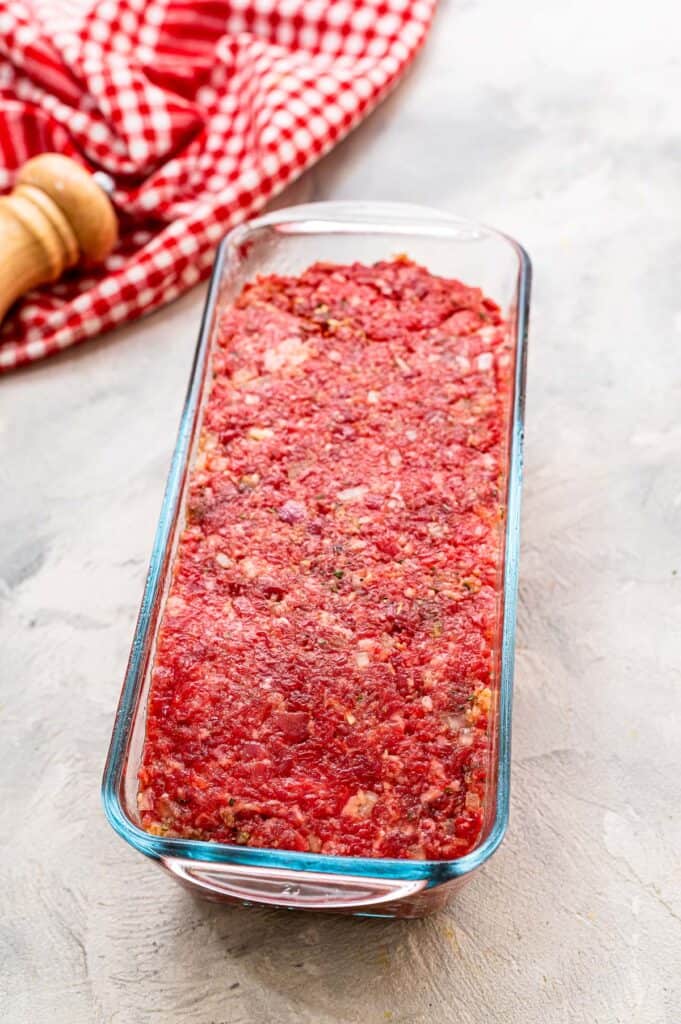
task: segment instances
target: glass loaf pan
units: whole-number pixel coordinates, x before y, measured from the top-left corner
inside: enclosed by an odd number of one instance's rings
[[[526,343],[531,272],[529,259],[521,246],[504,234],[441,212],[405,205],[352,202],[312,204],[280,210],[236,228],[221,243],[217,255],[152,553],[150,566],[103,779],[103,804],[112,827],[136,849],[159,862],[179,883],[210,899],[246,905],[265,904],[287,908],[390,917],[417,917],[439,909],[500,845],[508,822],[512,683],[517,592]],[[298,274],[316,260],[371,263],[403,251],[435,273],[478,286],[499,303],[508,322],[515,359],[509,442],[500,625],[495,654],[495,693],[488,796],[481,840],[473,852],[451,861],[397,860],[333,856],[160,837],[140,828],[136,800],[138,767],[144,739],[146,706],[155,639],[183,516],[184,494],[210,378],[211,354],[220,310],[237,295],[245,283],[259,273]]]

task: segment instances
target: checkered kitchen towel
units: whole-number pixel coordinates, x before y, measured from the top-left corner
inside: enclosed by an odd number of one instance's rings
[[[104,266],[29,295],[8,319],[0,333],[0,369],[9,369],[54,353],[170,301],[207,274],[217,242],[229,227],[249,216],[341,139],[390,90],[425,38],[436,0],[95,0],[83,11],[82,0],[0,0],[0,189],[11,187],[15,169],[31,156],[44,151],[60,151],[109,173],[115,181],[114,200],[120,215],[121,241]]]

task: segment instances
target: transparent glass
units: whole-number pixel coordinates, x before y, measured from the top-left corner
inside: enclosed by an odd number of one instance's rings
[[[433,210],[403,205],[367,203],[318,203],[276,211],[236,228],[221,243],[216,259],[152,553],[151,561],[104,774],[102,799],[111,826],[136,849],[157,861],[181,883],[206,897],[231,902],[393,917],[422,915],[437,909],[499,847],[508,822],[512,683],[517,592],[526,341],[531,271],[528,256],[514,240],[494,230]],[[144,739],[146,705],[157,630],[183,515],[185,486],[200,426],[219,312],[256,273],[298,273],[317,260],[373,262],[403,252],[433,271],[480,287],[500,304],[507,318],[515,355],[514,384],[508,428],[507,508],[496,664],[497,693],[492,724],[490,785],[481,840],[473,852],[452,861],[428,861],[342,857],[246,847],[154,836],[140,828],[136,802],[138,767]]]

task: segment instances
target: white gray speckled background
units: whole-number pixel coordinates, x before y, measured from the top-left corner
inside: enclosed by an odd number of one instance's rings
[[[112,833],[100,808],[98,788],[204,296],[201,289],[147,320],[0,383],[1,766],[0,1019],[15,1024],[512,1024],[678,1024],[681,1011],[680,735],[681,567],[681,21],[676,2],[451,0],[442,4],[430,42],[404,86],[347,142],[287,193],[287,202],[330,197],[420,200],[501,226],[524,241],[535,261],[536,283],[530,355],[526,479],[510,833],[501,851],[444,915],[422,922],[390,923],[216,908],[184,894]]]

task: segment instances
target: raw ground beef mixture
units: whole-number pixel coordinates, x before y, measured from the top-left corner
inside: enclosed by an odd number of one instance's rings
[[[315,264],[299,277],[258,277],[222,314],[199,447],[190,478],[186,515],[155,654],[138,799],[142,826],[154,834],[339,855],[447,859],[470,852],[481,835],[489,747],[488,716],[494,704],[494,658],[499,622],[510,363],[507,335],[498,307],[478,290],[434,275],[403,257],[371,266]]]

